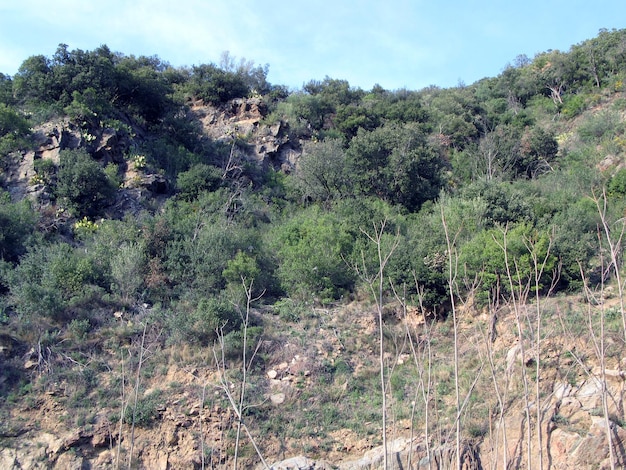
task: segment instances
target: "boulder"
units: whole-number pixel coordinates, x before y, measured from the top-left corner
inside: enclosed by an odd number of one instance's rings
[[[334,468],[334,466],[322,460],[317,461],[304,456],[296,456],[270,465],[270,470],[330,470]]]

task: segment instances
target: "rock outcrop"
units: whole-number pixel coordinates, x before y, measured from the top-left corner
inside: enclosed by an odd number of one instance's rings
[[[228,143],[241,142],[246,144],[243,146],[246,156],[263,165],[289,171],[294,167],[298,157],[301,153],[299,142],[291,142],[288,133],[288,125],[280,120],[270,124],[263,123],[269,110],[261,98],[244,98],[233,100],[219,108],[204,104],[201,100],[190,104],[190,118],[199,120],[205,135],[214,140]]]

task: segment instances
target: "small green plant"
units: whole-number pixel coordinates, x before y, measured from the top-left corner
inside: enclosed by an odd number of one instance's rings
[[[87,144],[93,143],[97,138],[98,137],[94,135],[87,131],[82,132],[82,136],[84,140]]]
[[[557,413],[552,417],[551,421],[560,427],[567,426],[571,423],[570,422],[568,418],[562,415]]]
[[[135,168],[135,169],[140,170],[145,169],[147,165],[147,159],[145,155],[134,155],[131,159],[132,162]]]
[[[158,417],[158,407],[161,394],[161,390],[155,390],[137,401],[136,407],[128,406],[125,411],[124,418],[124,422],[128,424],[132,424],[134,418],[134,425],[142,427],[149,427]]]
[[[87,235],[92,234],[96,232],[98,228],[98,224],[87,219],[87,217],[83,217],[82,219],[77,221],[73,226],[75,235],[79,238],[83,237]]]
[[[45,184],[45,180],[44,179],[41,175],[35,174],[29,181],[29,185],[34,186],[38,185],[42,184],[41,185]]]
[[[119,172],[119,167],[115,163],[111,162],[104,168],[104,172],[114,188],[122,187],[123,183],[123,179]]]
[[[74,319],[69,323],[68,327],[68,331],[72,337],[78,340],[83,340],[91,329],[91,325],[89,320],[85,318],[86,319]]]
[[[273,306],[273,310],[278,314],[280,319],[286,322],[294,323],[299,321],[306,313],[306,306],[289,298],[284,298],[277,301]]]

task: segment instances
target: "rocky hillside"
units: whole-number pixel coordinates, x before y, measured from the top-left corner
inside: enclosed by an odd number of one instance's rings
[[[40,344],[28,350],[9,335],[2,336],[2,357],[20,357],[22,370],[41,381],[36,391],[24,390],[10,397],[11,406],[4,408],[0,468],[116,468],[128,466],[153,469],[232,467],[237,437],[237,404],[230,401],[240,391],[243,363],[239,356],[222,361],[219,343],[201,347],[184,344],[168,345],[157,325],[138,330],[155,311],[145,303],[140,313],[111,312],[113,323],[82,344],[85,333],[66,331],[57,340],[70,346],[62,350]],[[606,434],[612,435],[614,467],[622,464],[626,431],[623,426],[625,364],[622,359],[623,341],[615,311],[620,307],[613,290],[606,290],[606,301],[592,307],[580,296],[540,300],[538,308],[532,301],[480,308],[460,298],[458,326],[464,412],[481,409],[463,424],[470,432],[461,442],[462,468],[526,468],[540,460],[549,468],[612,468]],[[265,330],[247,361],[249,389],[244,401],[249,429],[240,432],[240,465],[247,468],[303,469],[370,469],[383,467],[379,419],[370,408],[379,406],[374,380],[377,373],[377,307],[364,299],[330,309],[298,306],[294,303],[252,310],[253,322]],[[435,320],[414,305],[404,309],[398,299],[388,298],[385,308],[386,365],[390,382],[390,408],[387,449],[390,468],[455,468],[456,457],[454,438],[453,319]],[[19,158],[6,174],[7,187],[15,198],[29,197],[44,211],[52,203],[44,185],[36,179],[35,160],[50,160],[58,165],[61,150],[88,147],[102,165],[112,162],[121,166],[122,183],[114,204],[106,210],[109,217],[140,213],[146,202],[161,199],[170,191],[166,178],[122,157],[131,144],[128,136],[107,128],[90,136],[67,119],[48,122],[34,129],[36,147]],[[283,122],[264,124],[265,110],[258,99],[237,99],[220,109],[197,102],[189,106],[190,119],[199,121],[206,136],[235,148],[235,139],[245,137],[246,145],[237,147],[239,158],[291,172],[295,165],[303,143],[290,141]],[[529,325],[537,324],[537,314],[542,315],[543,329],[539,338],[531,327],[520,343],[518,318]],[[85,394],[80,391],[92,372],[86,365],[96,365],[99,387]],[[72,375],[48,381],[60,359]],[[41,220],[49,226],[66,224],[66,216],[57,212]],[[594,318],[605,315],[612,311],[607,333],[600,333]],[[118,339],[109,347],[107,335]],[[425,414],[431,400],[438,404]],[[542,437],[538,442],[538,421]]]
[[[237,417],[226,397],[238,389],[240,361],[232,360],[223,371],[215,363],[213,347],[193,349],[184,345],[160,347],[158,331],[148,331],[140,344],[129,344],[124,353],[141,355],[142,369],[121,370],[123,361],[119,351],[106,349],[90,353],[101,369],[99,380],[102,384],[117,382],[116,395],[100,389],[83,398],[98,406],[75,409],[76,379],[47,384],[45,391],[17,399],[3,417],[1,468],[124,468],[132,455],[134,467],[150,469],[189,468],[226,468],[232,466]],[[602,412],[605,397],[611,418],[609,422],[619,466],[624,457],[619,449],[626,436],[618,418],[624,405],[624,364],[618,348],[600,365],[583,317],[571,318],[582,299],[562,298],[543,304],[546,332],[537,350],[531,339],[521,345],[515,331],[515,314],[507,308],[500,309],[492,340],[486,336],[490,321],[487,312],[462,309],[458,330],[463,339],[460,354],[463,376],[487,405],[486,414],[467,423],[473,437],[462,442],[462,468],[527,467],[528,451],[532,462],[539,462],[540,453],[546,467],[558,469],[610,468],[606,422]],[[249,436],[242,432],[240,462],[241,466],[264,468],[259,456],[274,469],[363,469],[382,468],[383,458],[378,422],[365,421],[373,406],[375,389],[364,389],[361,383],[376,374],[375,311],[366,303],[358,302],[334,311],[311,311],[299,323],[286,322],[277,315],[264,320],[267,332],[252,363],[247,407],[263,409],[262,417],[250,412],[245,421],[261,456],[255,452]],[[452,439],[451,341],[448,321],[427,326],[415,310],[404,314],[397,303],[388,310],[386,333],[397,342],[386,358],[389,369],[400,371],[415,400],[410,403],[397,401],[393,392],[387,445],[392,468],[455,468],[455,446]],[[436,444],[427,444],[423,419],[424,381],[432,380],[434,398],[440,405],[431,418]],[[119,417],[123,401],[133,401],[137,384],[141,389],[135,427]],[[540,412],[543,440],[540,448],[532,425],[529,451],[526,416]],[[43,368],[41,351],[31,350],[23,354],[23,368],[34,372]],[[538,410],[533,376],[537,357],[541,358]],[[133,327],[131,321],[119,316],[116,334]],[[521,370],[526,369],[530,397],[526,402]],[[503,415],[494,412],[499,399],[506,403]],[[522,313],[529,320],[535,320],[531,304]],[[611,346],[623,340],[611,334],[606,340]],[[418,342],[411,346],[406,339],[409,332]],[[77,377],[85,372],[76,364]],[[431,354],[429,368],[423,361]]]
[[[86,148],[103,167],[110,163],[118,165],[123,189],[118,195],[113,215],[120,215],[131,208],[124,203],[141,200],[142,195],[150,198],[172,192],[167,179],[158,173],[152,173],[144,165],[138,165],[136,161],[125,158],[130,148],[138,146],[147,138],[144,130],[133,126],[130,136],[127,130],[102,127],[86,129],[66,118],[47,122],[33,128],[34,149],[14,154],[3,176],[8,190],[18,200],[28,196],[36,203],[46,204],[50,202],[43,193],[46,185],[36,178],[35,160],[47,160],[59,165],[59,154],[62,150]],[[239,140],[246,143],[236,147],[236,158],[246,160],[264,167],[274,167],[286,172],[292,171],[301,152],[302,141],[291,141],[286,130],[288,124],[280,120],[270,126],[262,121],[268,114],[267,107],[260,98],[234,99],[220,108],[198,101],[191,103],[188,109],[188,119],[200,125],[204,136],[216,142],[223,143],[232,149]],[[242,164],[238,161],[232,164]]]
[[[626,31],[601,31],[598,37],[561,52],[552,50],[507,66],[499,76],[451,89],[432,87],[420,91],[352,88],[345,80],[312,81],[295,92],[266,82],[266,70],[244,61],[221,68],[212,64],[175,69],[155,57],[128,57],[102,46],[94,51],[70,51],[62,44],[52,58],[37,55],[26,60],[15,77],[0,76],[0,468],[258,468],[589,469],[626,467],[624,395],[626,323],[623,259],[624,210],[626,203]]]

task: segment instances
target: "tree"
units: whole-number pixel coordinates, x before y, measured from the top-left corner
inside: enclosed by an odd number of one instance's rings
[[[111,91],[115,90],[115,95],[111,99],[128,110],[131,114],[145,119],[148,123],[157,124],[174,106],[171,96],[173,87],[164,71],[168,69],[168,65],[155,56],[151,57],[140,56],[140,57],[129,56],[119,60],[115,67],[115,86]]]
[[[484,176],[488,181],[496,177],[507,178],[512,178],[516,176],[518,172],[518,163],[520,159],[520,139],[519,130],[510,125],[498,125],[495,130],[486,134],[480,141],[478,147],[478,157],[476,160],[477,176]]]
[[[68,207],[73,210],[80,216],[86,216],[91,217],[99,215],[111,202],[115,191],[101,166],[89,156],[83,148],[76,150],[65,150],[60,153],[60,161],[58,173],[58,181],[56,189],[57,196],[63,199]]]
[[[0,190],[0,260],[16,263],[25,252],[35,228],[36,215],[27,200],[16,203],[11,203],[9,194]]]
[[[274,247],[278,261],[278,276],[285,291],[291,296],[299,297],[316,296],[323,302],[338,298],[354,284],[354,278],[341,256],[351,252],[351,238],[333,214],[323,212],[318,206],[313,206],[276,227],[271,236],[271,243]]]
[[[345,151],[339,139],[327,139],[320,142],[307,142],[304,146],[303,153],[297,164],[295,176],[304,197],[316,201],[328,201],[334,199],[339,199],[351,192],[351,176],[349,172]]]
[[[248,85],[244,77],[236,73],[222,69],[213,64],[203,64],[201,65],[192,67],[192,73],[190,79],[185,87],[192,96],[202,99],[203,101],[217,105],[225,103],[230,100],[236,98],[246,97],[250,90]]]
[[[216,167],[204,164],[196,164],[188,170],[178,174],[177,181],[177,187],[179,191],[179,196],[186,201],[196,200],[202,191],[215,191],[219,186],[221,182],[221,171]]]
[[[516,163],[516,167],[517,173],[530,178],[535,176],[539,173],[544,172],[549,169],[551,164],[556,156],[558,151],[558,144],[553,133],[543,128],[535,126],[531,128],[526,129],[521,138],[520,157]]]
[[[52,80],[52,71],[50,62],[44,55],[37,55],[29,58],[24,61],[19,68],[18,72],[14,78],[14,91],[17,98],[29,102],[40,102],[49,103],[54,99],[53,90],[51,86]]]
[[[242,78],[250,91],[254,91],[261,94],[265,94],[269,92],[271,87],[267,80],[267,75],[269,71],[269,64],[255,66],[254,61],[245,59],[243,57],[238,60],[235,56],[231,56],[229,51],[225,51],[221,54],[219,67],[226,72],[233,73]]]
[[[5,104],[0,102],[0,158],[5,154],[17,148],[26,144],[26,138],[30,133],[30,125],[27,119],[26,119],[11,107]]]
[[[0,73],[0,104],[10,105],[14,104],[15,100],[13,96],[13,82],[10,76]]]
[[[402,124],[390,123],[369,132],[360,129],[356,137],[351,141],[347,154],[357,194],[376,196],[389,202],[402,205],[411,211],[416,211],[425,201],[436,198],[443,184],[441,175],[444,165],[443,161],[435,151],[427,145],[424,133],[413,124]]]
[[[572,84],[573,80],[573,75],[576,65],[568,54],[555,50],[539,55],[533,63],[540,80],[545,87],[546,95],[549,90],[549,96],[558,109],[562,106],[564,94]]]

